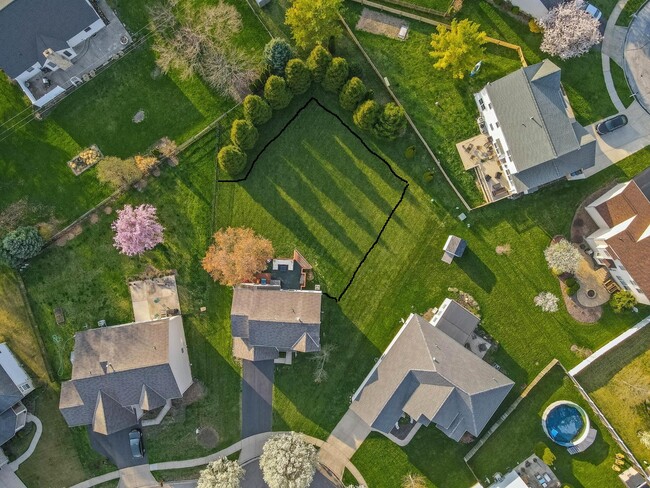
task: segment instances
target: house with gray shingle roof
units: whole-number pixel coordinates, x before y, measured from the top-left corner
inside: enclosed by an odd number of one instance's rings
[[[72,366],[71,380],[62,383],[59,408],[69,427],[89,425],[94,432],[106,435],[137,425],[145,412],[151,412],[171,404],[171,400],[181,398],[192,383],[192,377],[181,315],[168,318],[81,331],[75,334],[75,343],[71,358]]]
[[[320,350],[321,292],[313,290],[297,290],[283,289],[278,285],[265,285],[243,284],[234,288],[231,312],[231,326],[233,341],[233,355],[238,358],[251,361],[274,360],[290,364],[294,352],[316,352]]]
[[[5,342],[0,344],[0,446],[4,444],[12,438],[20,430],[26,425],[27,411],[21,400],[34,389],[33,382],[29,376],[24,370]]]
[[[486,425],[513,386],[513,382],[466,347],[467,341],[480,320],[455,301],[447,300],[429,322],[418,314],[411,314],[393,340],[353,396],[350,408],[375,431],[390,435],[400,420],[408,416],[417,426],[434,424],[449,437],[457,441],[467,434],[477,437]]]
[[[475,94],[475,100],[480,112],[479,122],[495,150],[501,171],[505,176],[500,182],[510,195],[530,193],[547,184],[565,178],[579,178],[585,169],[594,166],[596,145],[595,137],[576,121],[567,98],[561,85],[561,69],[548,59],[539,63],[522,68],[486,85],[480,92]]]
[[[39,90],[35,89],[37,84],[43,84],[42,79],[59,70],[68,70],[84,47],[82,43],[107,25],[88,0],[0,0],[0,69],[10,78],[19,84],[32,103],[40,107],[65,91],[62,86],[46,85]]]

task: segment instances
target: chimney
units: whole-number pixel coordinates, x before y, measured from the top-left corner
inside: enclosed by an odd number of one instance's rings
[[[61,69],[66,70],[70,68],[73,64],[70,60],[63,56],[57,53],[50,48],[47,48],[43,53],[43,54],[47,60],[53,63]]]

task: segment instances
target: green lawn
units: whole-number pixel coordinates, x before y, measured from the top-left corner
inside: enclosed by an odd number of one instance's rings
[[[111,190],[98,184],[93,169],[76,178],[65,163],[86,146],[96,143],[104,154],[125,157],[146,151],[161,137],[167,136],[179,142],[187,139],[236,103],[232,99],[217,94],[196,77],[184,80],[174,74],[154,76],[155,59],[148,42],[121,59],[59,103],[44,121],[35,121],[7,132],[8,127],[28,113],[9,120],[29,106],[20,89],[0,78],[0,123],[7,122],[0,130],[0,173],[4,176],[0,182],[0,212],[13,203],[25,198],[30,207],[22,222],[29,224],[45,221],[59,229],[109,195]],[[242,15],[243,29],[234,42],[257,58],[269,38],[245,0],[233,1]],[[119,13],[132,31],[143,28],[147,18],[146,6],[152,0],[141,0],[137,2],[120,2]],[[135,125],[131,119],[140,110],[145,110],[145,121]]]
[[[193,373],[206,387],[209,394],[174,421],[145,432],[153,462],[206,455],[193,434],[198,426],[211,425],[219,432],[221,448],[237,439],[239,432],[239,367],[231,360],[229,322],[231,289],[212,284],[199,265],[213,231],[223,225],[248,225],[273,240],[279,254],[298,247],[317,268],[318,281],[329,290],[340,290],[351,268],[371,240],[403,186],[355,139],[332,116],[310,107],[268,148],[245,183],[214,183],[214,134],[208,135],[185,152],[178,168],[167,169],[141,193],[127,193],[118,204],[147,202],[158,206],[167,242],[140,258],[121,257],[111,245],[110,216],[105,216],[64,247],[52,247],[34,261],[25,275],[29,295],[49,355],[59,379],[68,377],[72,333],[105,318],[111,325],[132,319],[126,281],[152,265],[159,269],[176,269]],[[501,344],[493,358],[519,386],[531,380],[553,356],[570,366],[580,361],[570,350],[571,344],[596,349],[638,320],[634,313],[616,315],[607,310],[600,324],[586,325],[574,322],[564,309],[555,314],[544,314],[533,307],[533,297],[542,289],[559,293],[558,281],[547,271],[542,252],[553,235],[568,233],[572,215],[582,199],[610,180],[628,178],[648,165],[650,151],[641,152],[585,181],[563,182],[516,201],[506,201],[471,213],[464,223],[459,222],[460,203],[439,173],[428,184],[422,176],[433,164],[410,131],[394,143],[362,136],[369,148],[390,163],[410,183],[404,199],[341,301],[323,299],[322,342],[337,346],[328,365],[329,380],[321,385],[311,381],[314,365],[307,354],[299,356],[291,367],[277,367],[274,395],[274,429],[295,429],[324,439],[347,409],[349,398],[400,327],[400,318],[439,305],[452,285],[472,294],[480,302],[484,328]],[[462,461],[462,448],[448,442],[433,429],[423,429],[405,451],[374,435],[362,449],[357,466],[374,481],[374,486],[395,486],[395,479],[409,471],[422,471],[435,487],[463,485],[472,480]],[[275,116],[263,129],[253,155],[274,138],[309,97],[309,93]],[[462,236],[470,244],[466,255],[449,266],[440,261],[442,246],[450,233]],[[340,111],[335,96],[314,92],[325,106],[352,126],[350,114]],[[394,459],[396,476],[383,482],[375,464],[377,459]],[[379,100],[387,99],[365,65],[359,66]],[[63,306],[69,321],[61,328],[55,325],[51,309]],[[495,246],[510,243],[511,256],[496,256]],[[404,150],[415,143],[417,157],[406,161]],[[337,43],[337,53],[354,53],[345,41]],[[200,306],[208,307],[205,315],[196,314]],[[437,464],[432,454],[447,460]]]
[[[544,443],[557,457],[552,467],[556,475],[561,482],[576,488],[615,486],[619,483],[617,475],[611,468],[619,448],[562,369],[557,365],[541,380],[508,418],[468,462],[479,479],[491,478],[496,472],[505,473],[534,453],[539,455],[538,443]],[[541,423],[541,416],[546,407],[551,403],[560,400],[569,400],[582,406],[586,411],[592,426],[598,433],[595,442],[583,453],[573,456],[569,455],[566,449],[552,442],[543,431]]]
[[[629,0],[621,12],[617,20],[616,25],[625,26],[629,26],[633,18],[633,16],[646,2],[646,0]]]
[[[650,449],[642,444],[637,435],[638,431],[650,431],[650,402],[649,398],[650,386],[650,328],[647,327],[592,364],[577,377],[579,381],[606,416],[640,462],[650,462]]]
[[[487,45],[482,68],[477,77],[454,81],[447,72],[435,70],[429,54],[430,35],[435,31],[433,26],[410,21],[409,37],[405,42],[361,31],[354,31],[361,43],[381,72],[389,79],[392,88],[414,120],[419,129],[467,200],[474,205],[481,203],[483,198],[474,181],[473,173],[464,171],[455,147],[456,143],[478,133],[475,119],[479,115],[472,95],[485,85],[521,67],[515,51],[490,44]],[[599,52],[593,51],[582,57],[565,62],[552,58],[562,69],[562,80],[578,121],[586,125],[616,113],[605,87]],[[529,27],[484,1],[466,2],[457,17],[470,19],[478,23],[489,35],[521,46],[529,65],[538,62],[547,57],[540,51],[541,35],[529,33]],[[348,1],[345,17],[351,28],[356,25],[362,6]]]
[[[634,100],[633,98],[625,77],[624,70],[617,64],[612,60],[610,60],[610,65],[611,73],[616,91],[621,101],[626,108],[630,106]]]
[[[449,0],[405,0],[409,3],[420,6],[429,8],[443,12],[446,12],[449,8],[452,2]],[[399,6],[396,8],[403,8],[403,6]],[[388,0],[388,4],[390,1]]]

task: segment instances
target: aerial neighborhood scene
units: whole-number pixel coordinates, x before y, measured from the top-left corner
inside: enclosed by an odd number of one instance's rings
[[[0,488],[650,488],[650,2],[645,0],[0,0]]]

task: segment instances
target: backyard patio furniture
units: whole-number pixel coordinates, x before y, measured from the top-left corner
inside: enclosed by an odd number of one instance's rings
[[[491,179],[491,177],[488,173],[486,176],[485,174],[485,179],[486,181],[490,181]]]
[[[502,176],[502,172],[497,172],[495,176],[497,178],[495,179],[500,179]]]

